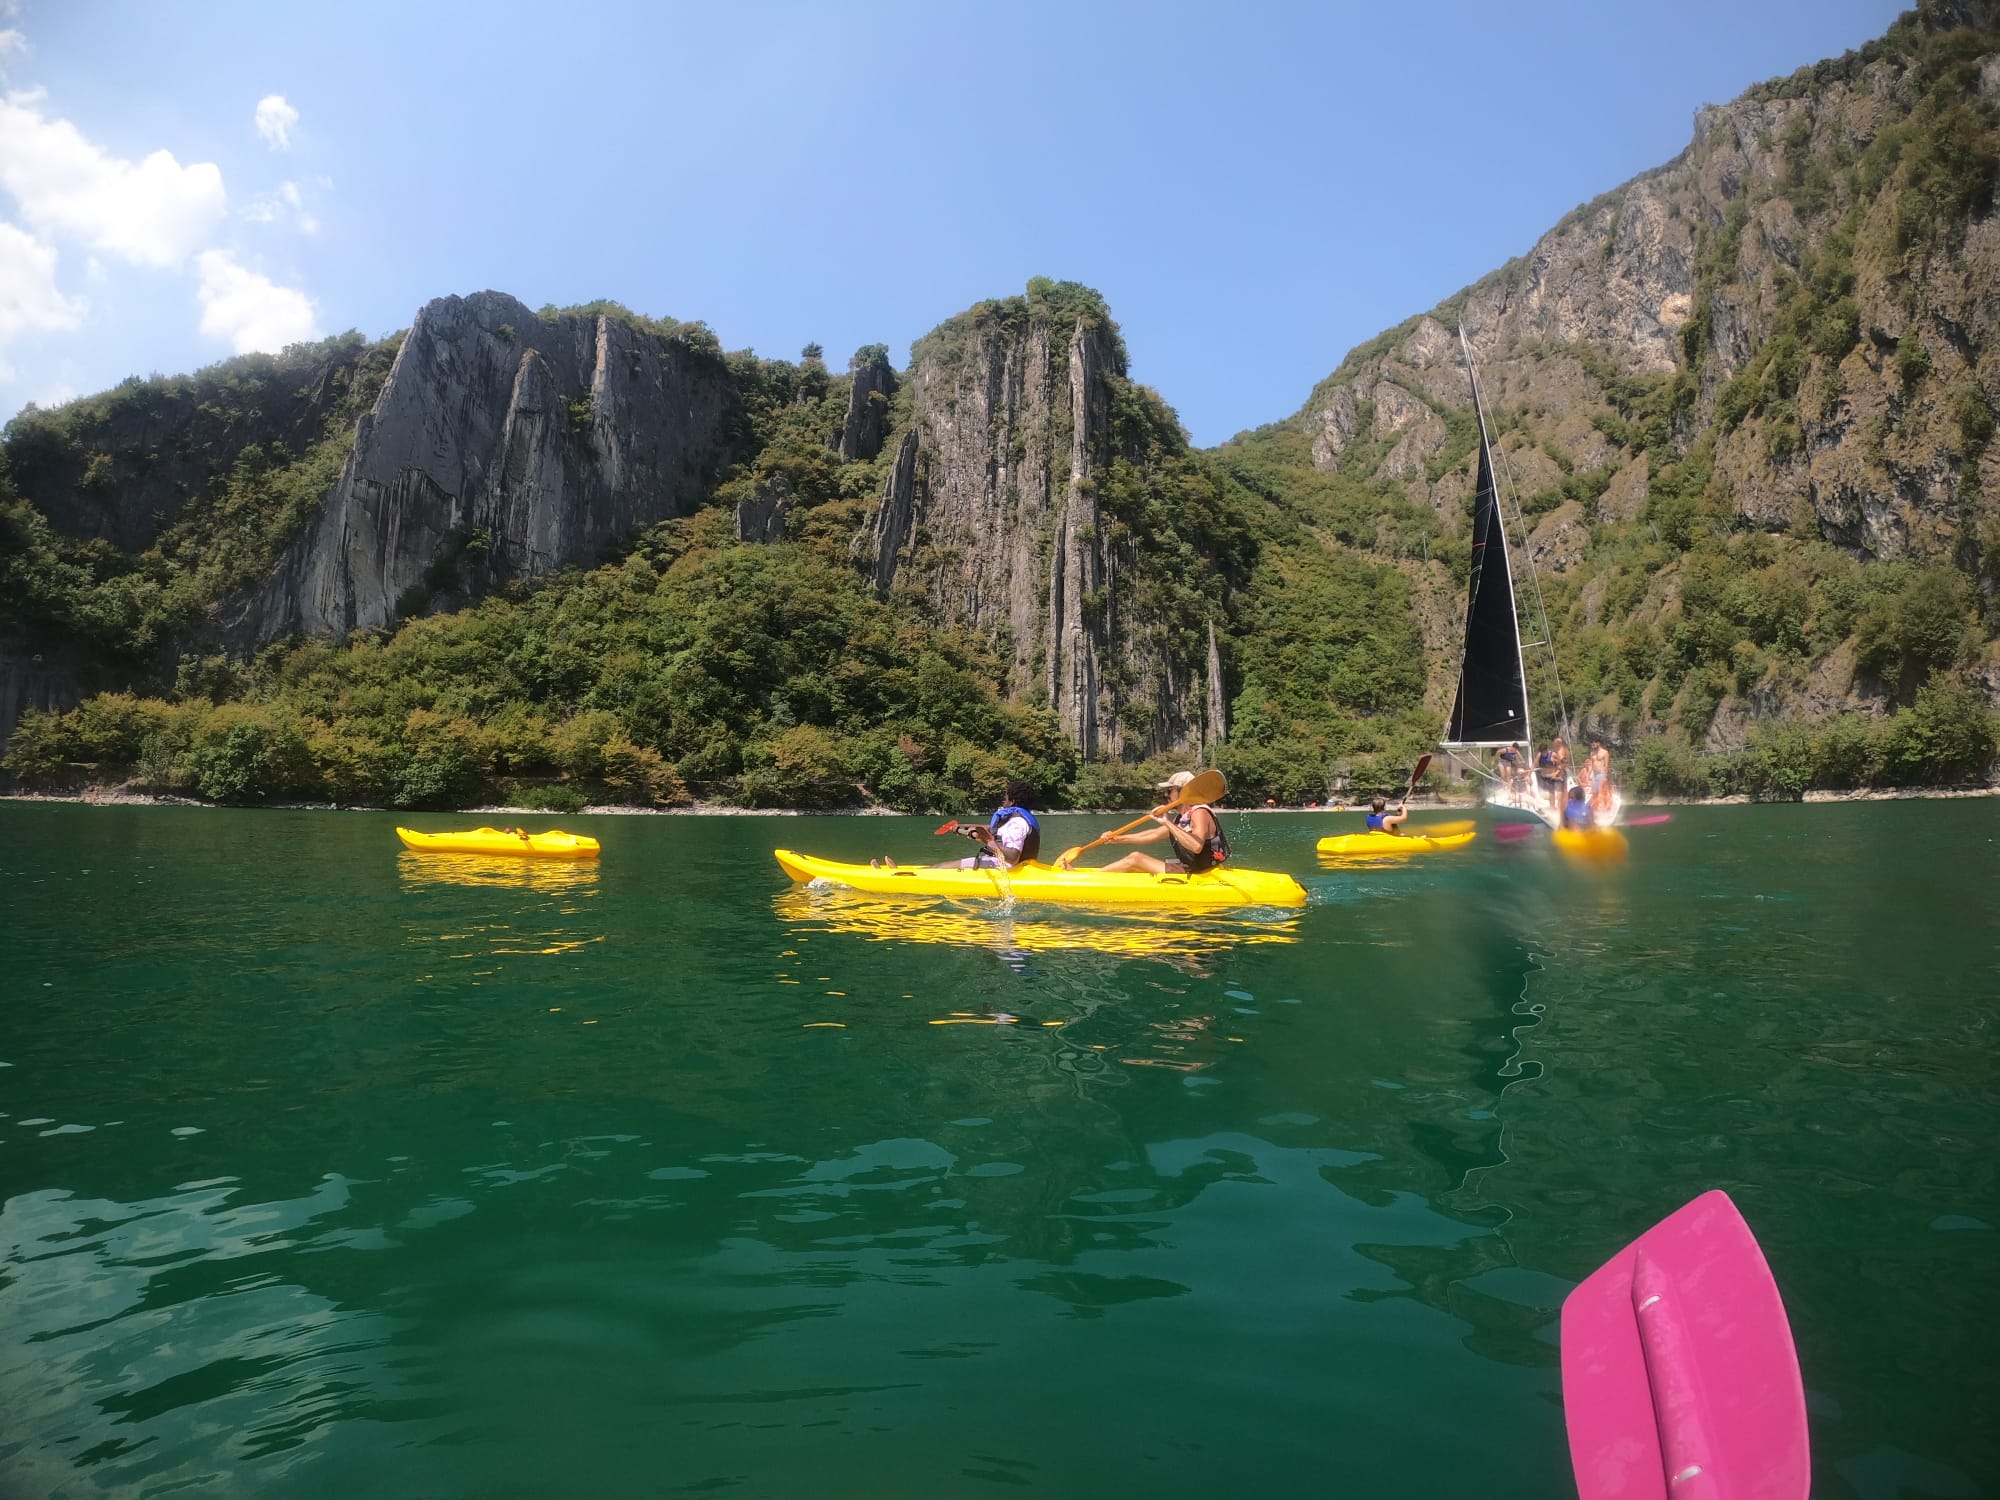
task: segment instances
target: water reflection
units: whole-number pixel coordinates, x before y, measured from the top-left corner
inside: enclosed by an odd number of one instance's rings
[[[1091,917],[1019,916],[1014,910],[985,903],[974,909],[945,902],[929,908],[887,902],[844,889],[795,887],[774,897],[773,910],[786,924],[863,937],[870,941],[989,949],[1006,957],[1036,953],[1083,951],[1170,962],[1204,960],[1239,946],[1297,943],[1300,922],[1296,915],[1266,920],[1220,914],[1144,920],[1109,914]]]
[[[406,890],[419,891],[440,886],[527,890],[549,893],[594,893],[598,888],[598,865],[593,861],[568,861],[515,858],[506,859],[464,854],[403,852],[398,859],[399,874]]]
[[[596,862],[495,859],[474,855],[405,852],[398,859],[398,874],[406,893],[437,898],[418,907],[408,926],[408,942],[420,945],[443,944],[454,958],[466,959],[510,955],[565,955],[604,941],[603,924],[596,911],[599,882]],[[519,893],[526,900],[467,904],[460,892]]]

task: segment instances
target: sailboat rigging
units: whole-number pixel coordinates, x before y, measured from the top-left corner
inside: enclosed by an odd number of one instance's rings
[[[1487,802],[1528,812],[1555,827],[1561,808],[1547,805],[1537,791],[1530,761],[1535,749],[1509,546],[1491,442],[1469,343],[1462,327],[1458,329],[1479,430],[1467,602],[1461,666],[1450,721],[1441,747],[1446,753],[1500,751],[1513,747],[1519,754],[1513,775],[1496,775],[1479,755],[1472,767],[1489,778]],[[1549,651],[1553,672],[1553,640],[1543,613],[1539,646]],[[1541,613],[1539,587],[1534,588],[1537,611]]]

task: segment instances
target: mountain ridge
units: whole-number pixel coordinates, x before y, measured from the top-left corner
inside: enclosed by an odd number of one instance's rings
[[[871,345],[836,376],[812,347],[796,363],[723,352],[704,325],[641,318],[611,304],[535,313],[497,292],[429,303],[406,334],[373,346],[357,338],[112,393],[10,423],[1,482],[0,731],[20,707],[55,711],[107,687],[170,693],[103,745],[79,714],[35,715],[7,765],[28,780],[75,760],[132,769],[149,735],[155,777],[195,784],[207,709],[279,750],[253,787],[324,785],[327,768],[299,747],[358,735],[404,771],[352,783],[381,800],[433,796],[412,714],[443,715],[466,768],[454,785],[603,779],[606,757],[648,760],[640,789],[699,783],[751,800],[939,799],[1014,766],[1081,794],[1136,787],[1158,763],[1213,757],[1247,790],[1298,799],[1409,757],[1434,734],[1450,696],[1474,426],[1454,327],[1465,326],[1559,646],[1534,693],[1571,726],[1606,735],[1654,787],[1697,791],[1711,769],[1759,791],[1977,773],[1990,759],[2000,532],[1992,416],[1999,391],[2000,32],[1989,0],[1931,0],[1876,42],[1703,109],[1682,154],[1572,211],[1523,256],[1349,352],[1290,418],[1196,451],[1167,405],[1126,376],[1122,337],[1095,291],[1045,279],[940,324],[899,372]],[[300,677],[378,670],[407,631],[416,656],[611,586],[561,571],[614,557],[619,601],[732,575],[779,616],[793,586],[939,670],[885,719],[869,720],[841,643],[744,675],[704,659],[678,622],[625,613],[600,662],[556,670],[544,637],[516,641],[496,693],[445,678],[419,693],[378,681],[367,714]],[[735,743],[653,703],[690,664]],[[493,728],[511,712],[589,744],[563,762]],[[352,663],[283,640],[363,629]],[[694,592],[675,606],[702,616],[722,607]]]

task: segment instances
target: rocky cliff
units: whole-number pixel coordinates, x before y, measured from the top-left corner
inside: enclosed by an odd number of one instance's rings
[[[292,633],[323,635],[388,625],[409,607],[411,590],[541,576],[590,556],[643,526],[686,512],[707,495],[726,450],[733,391],[726,367],[713,347],[674,333],[653,332],[611,315],[541,317],[502,293],[436,300],[420,310],[375,406],[358,422],[351,455],[312,526],[297,540],[267,583],[227,613],[221,638],[243,650]]]
[[[857,559],[884,598],[900,590],[949,622],[996,640],[1009,662],[1008,691],[1049,707],[1085,757],[1195,748],[1223,733],[1210,690],[1206,627],[1222,605],[1220,583],[1207,610],[1172,632],[1138,605],[1138,581],[1159,567],[1142,537],[1105,507],[1108,471],[1143,460],[1148,441],[1186,448],[1168,413],[1133,406],[1122,343],[1100,299],[1069,284],[1037,283],[1026,297],[984,304],[926,336],[912,350],[913,413],[871,519],[856,544]],[[1197,568],[1214,567],[1217,559],[1188,559]]]

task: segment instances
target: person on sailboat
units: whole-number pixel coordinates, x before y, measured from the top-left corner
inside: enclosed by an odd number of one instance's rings
[[[1523,747],[1518,743],[1503,746],[1496,753],[1496,761],[1502,785],[1511,796],[1519,793],[1520,789],[1524,769],[1522,753]]]
[[[1557,735],[1539,754],[1536,761],[1536,778],[1544,801],[1552,812],[1562,808],[1570,761],[1569,752],[1561,735]]]
[[[1167,839],[1176,858],[1172,863],[1137,850],[1101,867],[1106,872],[1136,871],[1155,874],[1183,872],[1194,875],[1211,870],[1227,860],[1230,847],[1212,807],[1198,803],[1165,816],[1154,814],[1155,828],[1146,831],[1108,837],[1107,842],[1121,844],[1147,843]],[[1193,772],[1179,771],[1160,784],[1159,789],[1177,792],[1193,780]]]
[[[1561,826],[1565,829],[1586,830],[1596,826],[1586,788],[1580,783],[1570,787],[1561,812]]]
[[[1385,833],[1400,836],[1400,826],[1408,817],[1406,803],[1399,802],[1394,813],[1386,812],[1386,798],[1377,795],[1372,801],[1366,824],[1369,831]]]
[[[1610,757],[1607,747],[1601,738],[1593,737],[1590,742],[1591,748],[1585,762],[1582,780],[1594,815],[1601,815],[1609,811],[1613,796]]]

